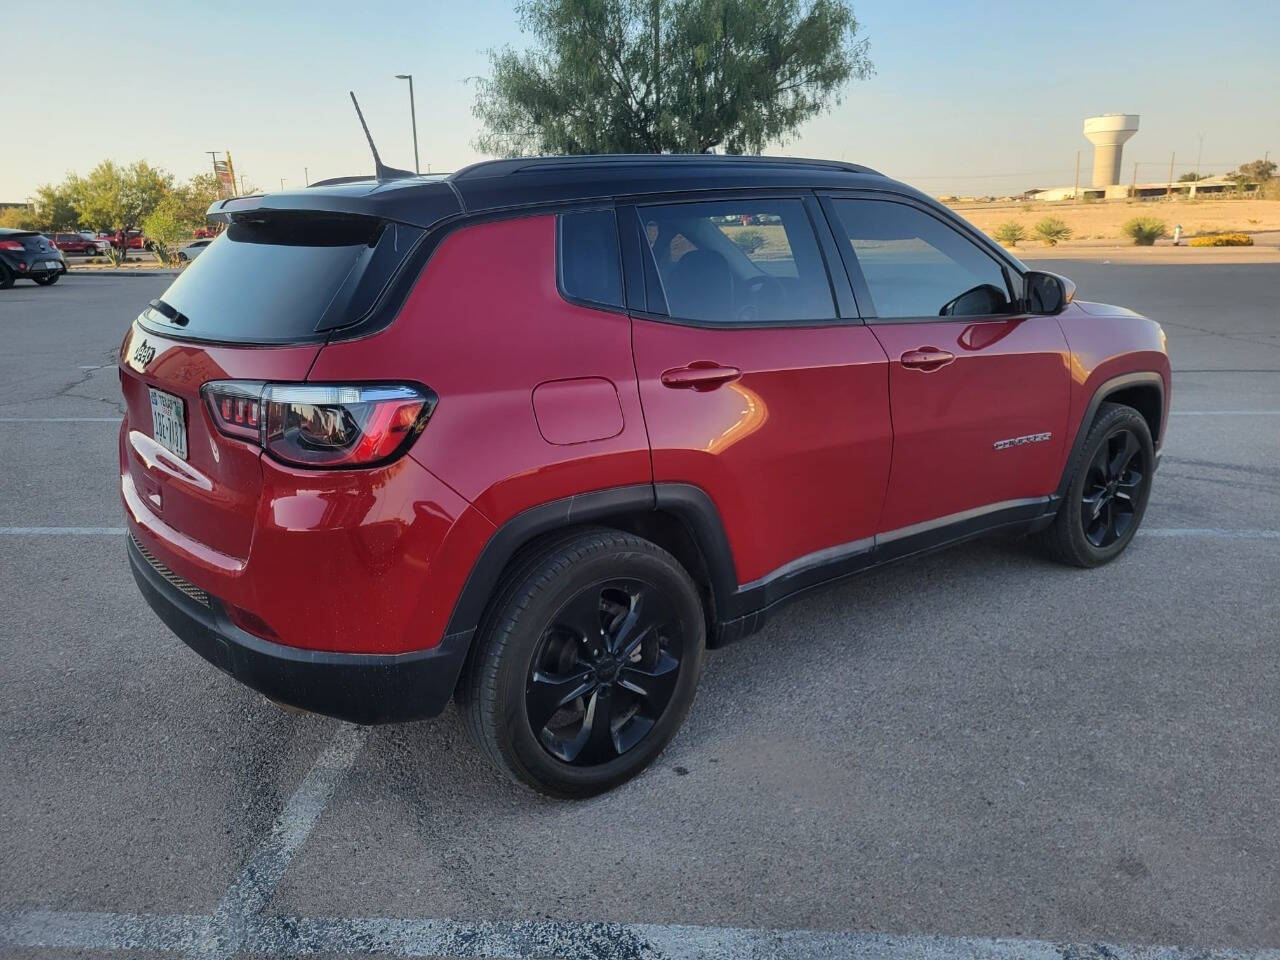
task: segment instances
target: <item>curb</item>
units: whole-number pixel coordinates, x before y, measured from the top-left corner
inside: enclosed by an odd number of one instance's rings
[[[81,270],[66,270],[63,277],[79,277],[83,278],[94,277],[118,278],[133,277],[178,277],[182,271],[172,269],[138,270],[131,269],[123,270],[104,270],[91,271]]]

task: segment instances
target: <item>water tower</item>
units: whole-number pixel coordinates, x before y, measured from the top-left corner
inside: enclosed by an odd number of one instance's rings
[[[1138,130],[1139,116],[1124,114],[1106,114],[1085,119],[1083,130],[1085,137],[1095,145],[1092,185],[1097,188],[1120,183],[1122,147]]]

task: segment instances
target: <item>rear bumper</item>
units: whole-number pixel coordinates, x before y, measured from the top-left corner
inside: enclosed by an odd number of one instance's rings
[[[24,251],[4,254],[0,259],[11,271],[16,278],[50,275],[65,272],[66,268],[65,260],[57,254],[29,252]],[[57,262],[56,268],[49,268],[44,265],[51,262]]]
[[[444,709],[452,695],[470,643],[470,633],[449,635],[431,650],[391,655],[337,653],[300,649],[266,641],[241,630],[230,621],[218,600],[189,585],[190,591],[182,591],[143,555],[130,535],[127,539],[127,552],[132,572],[145,599],[164,623],[188,646],[215,666],[274,701],[356,723],[375,724],[434,717]]]

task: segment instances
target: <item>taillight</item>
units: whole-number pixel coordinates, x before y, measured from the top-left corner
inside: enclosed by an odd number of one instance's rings
[[[9,240],[7,241],[0,241],[0,250],[12,250],[21,251],[25,249],[22,243],[18,241]]]
[[[278,384],[250,381],[217,381],[206,384],[201,390],[216,426],[225,434],[257,443],[277,460],[293,465],[323,468],[371,466],[387,462],[401,455],[424,427],[436,404],[436,394],[425,388],[404,385]]]

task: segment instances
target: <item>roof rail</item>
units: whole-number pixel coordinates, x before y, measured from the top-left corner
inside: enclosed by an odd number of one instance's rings
[[[521,157],[478,162],[463,168],[452,175],[452,179],[459,180],[510,176],[517,173],[561,170],[587,167],[641,165],[677,165],[681,166],[746,164],[766,166],[821,167],[879,176],[879,172],[861,165],[847,162],[817,159],[748,155],[677,154],[595,154],[591,155],[576,155]]]

